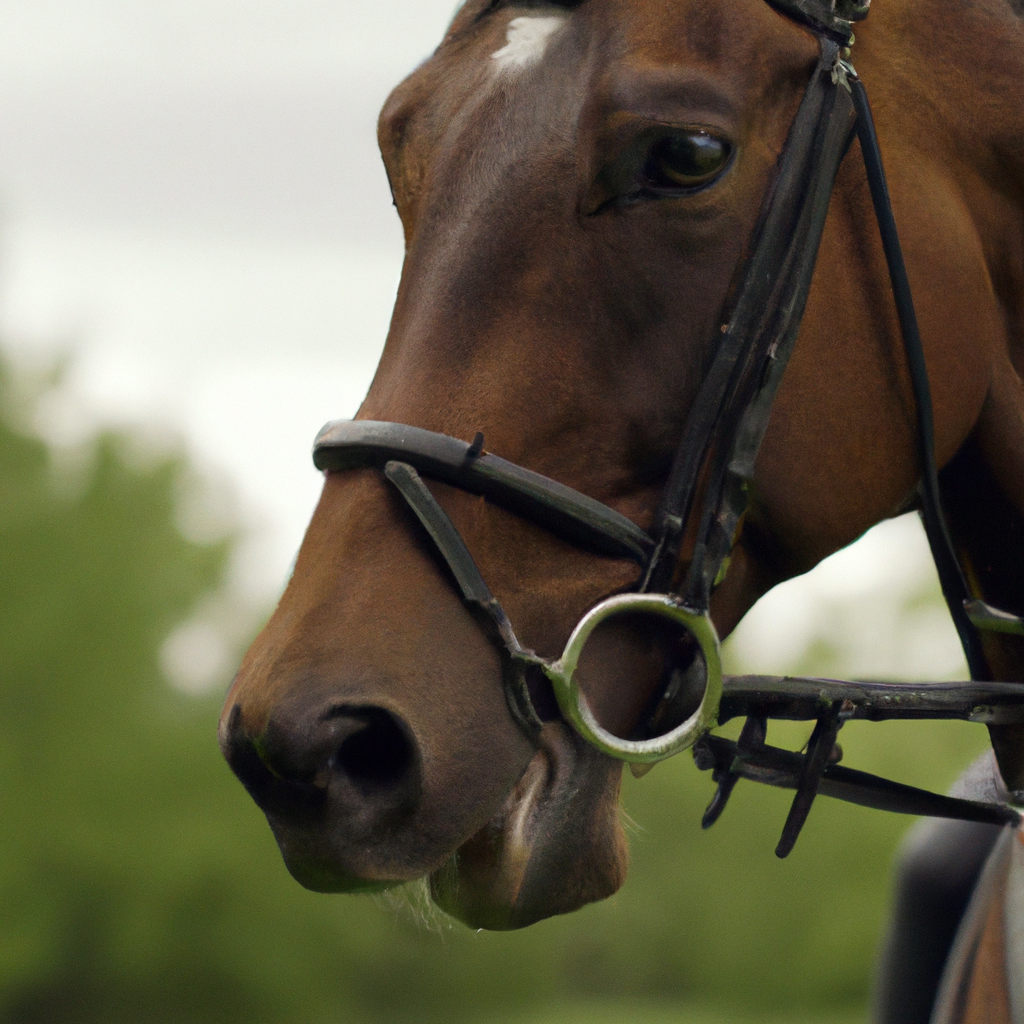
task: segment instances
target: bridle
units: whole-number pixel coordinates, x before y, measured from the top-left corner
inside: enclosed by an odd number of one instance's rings
[[[705,828],[718,819],[739,777],[797,790],[777,851],[783,857],[792,849],[817,792],[869,806],[902,812],[998,823],[1020,821],[1013,807],[940,796],[839,766],[835,738],[843,722],[855,718],[958,718],[998,725],[1024,721],[1024,684],[983,682],[906,684],[861,683],[788,677],[722,677],[718,638],[708,612],[712,590],[724,574],[746,507],[746,493],[774,399],[800,326],[836,175],[853,137],[857,134],[885,253],[915,396],[922,476],[918,489],[920,509],[944,594],[975,681],[991,675],[981,645],[980,630],[1024,633],[1024,621],[973,598],[952,544],[939,499],[928,376],[866,92],[849,61],[853,22],[867,16],[869,0],[766,0],[771,6],[814,32],[821,53],[795,117],[743,268],[740,287],[708,370],[687,418],[651,533],[597,500],[485,451],[480,432],[470,443],[420,428],[390,422],[338,421],[325,426],[314,443],[314,464],[323,471],[378,467],[416,515],[449,571],[465,603],[502,655],[504,688],[510,710],[523,732],[535,739],[543,725],[531,696],[530,677],[541,671],[551,683],[561,714],[587,742],[612,756],[642,767],[693,746],[698,767],[713,770],[718,789],[703,818]],[[589,610],[573,630],[560,659],[549,661],[524,648],[459,533],[424,481],[425,476],[476,494],[586,550],[635,561],[642,570],[637,590],[608,597]],[[690,667],[671,672],[659,705],[663,709],[693,690],[693,672],[702,695],[646,734],[622,739],[601,726],[580,687],[576,668],[587,643],[600,624],[625,615],[663,619],[689,641]],[[768,718],[815,720],[806,755],[770,747],[764,743]],[[747,718],[737,743],[709,734],[711,728],[741,714]],[[684,546],[690,555],[684,576],[677,578]]]

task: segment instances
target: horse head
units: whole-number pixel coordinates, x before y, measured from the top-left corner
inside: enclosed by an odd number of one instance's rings
[[[690,410],[721,342],[794,119],[821,58],[817,35],[760,0],[592,0],[547,4],[467,0],[435,54],[393,92],[379,119],[379,141],[406,243],[405,263],[385,352],[357,419],[398,423],[469,441],[482,432],[487,451],[564,484],[650,532]],[[289,869],[304,886],[323,891],[365,891],[428,875],[438,903],[475,927],[515,928],[610,895],[625,878],[627,854],[617,808],[621,763],[584,741],[560,713],[542,673],[526,679],[538,727],[524,731],[506,703],[501,652],[461,596],[416,516],[376,466],[330,472],[281,603],[245,658],[225,705],[220,738],[228,759],[270,821]],[[849,157],[839,168],[800,334],[776,398],[727,564],[716,581],[709,614],[723,637],[767,588],[806,569],[911,502],[918,474],[913,400],[865,185]],[[997,320],[980,245],[954,184],[925,173],[935,151],[954,144],[937,128],[926,145],[913,142],[917,92],[901,107],[885,92],[884,144],[907,169],[892,180],[933,374],[938,461],[947,462],[973,430],[988,397]],[[637,586],[642,568],[622,552],[594,551],[465,489],[431,479],[428,490],[462,537],[525,648],[554,660],[588,608]],[[651,708],[674,640],[645,619],[624,617],[599,632],[579,667],[606,729],[627,737]],[[864,68],[888,58],[882,19],[858,40]],[[684,543],[674,575],[687,569]]]

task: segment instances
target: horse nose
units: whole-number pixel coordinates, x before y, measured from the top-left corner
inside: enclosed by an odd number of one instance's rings
[[[417,763],[416,748],[409,732],[395,715],[385,709],[370,707],[344,715],[341,731],[346,737],[339,743],[330,760],[330,770],[346,777],[353,785],[366,794],[386,792],[394,794],[411,789],[409,784],[415,781]]]
[[[380,707],[331,703],[320,710],[278,708],[258,735],[252,736],[246,731],[241,705],[235,704],[222,720],[220,743],[230,766],[267,816],[299,824],[310,816],[348,819],[361,832],[416,806],[421,792],[419,750],[409,728],[395,713]]]

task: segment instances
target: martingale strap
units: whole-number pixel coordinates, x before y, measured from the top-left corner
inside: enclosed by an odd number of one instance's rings
[[[944,593],[976,681],[989,675],[978,630],[1024,634],[1024,619],[991,607],[971,595],[942,513],[934,451],[931,398],[924,356],[866,92],[847,60],[854,21],[866,16],[869,0],[766,0],[782,14],[811,29],[819,39],[820,57],[795,117],[745,264],[735,306],[729,313],[709,369],[688,416],[651,535],[609,506],[548,478],[484,451],[482,433],[470,443],[409,425],[368,421],[338,421],[325,425],[313,445],[316,468],[336,472],[370,467],[381,470],[417,517],[471,612],[502,654],[505,693],[512,714],[523,731],[535,738],[542,725],[526,685],[531,671],[557,669],[521,645],[503,608],[490,590],[458,530],[437,501],[424,478],[440,481],[477,495],[595,554],[632,560],[641,568],[635,599],[681,608],[683,618],[706,621],[710,595],[725,569],[746,504],[746,493],[777,389],[800,327],[835,178],[855,131],[858,136],[890,276],[917,408],[922,477],[918,490],[923,518]],[[787,856],[818,793],[890,811],[1001,823],[1021,820],[1013,808],[941,796],[838,766],[837,732],[847,719],[955,718],[991,724],[1024,723],[1024,683],[882,684],[785,677],[742,676],[723,679],[717,721],[747,716],[738,742],[702,734],[693,749],[697,766],[712,771],[718,789],[703,818],[705,828],[719,818],[739,778],[797,790],[776,853]],[[805,755],[765,745],[768,718],[816,721]],[[627,601],[624,594],[603,603]]]

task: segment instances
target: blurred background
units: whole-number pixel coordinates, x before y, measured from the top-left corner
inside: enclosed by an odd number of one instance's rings
[[[613,900],[515,934],[474,933],[433,913],[416,890],[378,899],[310,895],[288,877],[263,818],[218,757],[215,718],[236,661],[277,597],[320,487],[308,450],[322,422],[355,412],[382,345],[401,262],[401,238],[374,143],[375,116],[390,87],[431,51],[452,12],[450,0],[88,0],[0,0],[0,762],[4,835],[0,843],[0,1023],[5,1024],[454,1021],[730,1024],[861,1021],[889,891],[891,856],[909,821],[820,799],[791,858],[780,863],[772,853],[789,802],[786,794],[741,784],[721,823],[703,834],[698,822],[713,787],[685,755],[624,786],[634,859],[629,882]],[[940,679],[965,673],[917,521],[907,517],[882,526],[805,577],[780,587],[755,608],[726,647],[731,670]],[[847,764],[943,789],[987,740],[978,725],[848,725],[842,735]],[[773,728],[772,739],[799,748],[810,730]]]

